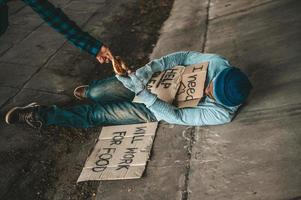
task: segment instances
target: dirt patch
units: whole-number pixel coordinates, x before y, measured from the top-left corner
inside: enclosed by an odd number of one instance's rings
[[[110,42],[110,46],[115,54],[119,55],[124,58],[127,63],[135,67],[140,67],[147,63],[150,53],[151,53],[159,35],[158,31],[169,14],[171,6],[173,1],[169,0],[157,0],[151,1],[139,0],[134,4],[124,5],[124,9],[128,12],[130,11],[131,15],[127,14],[126,17],[123,15],[116,15],[113,20],[117,23],[105,23],[106,30],[105,28],[107,37],[104,38],[105,40]]]

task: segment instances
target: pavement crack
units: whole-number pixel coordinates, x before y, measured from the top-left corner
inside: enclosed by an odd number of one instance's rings
[[[206,29],[204,33],[203,42],[201,52],[205,53],[204,52],[206,47],[207,40],[207,36],[209,27],[209,20],[210,22],[209,17],[209,13],[211,0],[208,0],[207,5],[206,12],[208,13],[206,13],[205,28]]]
[[[190,163],[192,156],[192,152],[193,144],[194,144],[196,140],[195,139],[195,127],[189,127],[189,135],[186,135],[185,138],[187,142],[188,143],[186,147],[187,149],[187,158],[186,167],[184,183],[184,188],[182,191],[182,193],[181,200],[188,200],[189,192],[188,185],[189,187],[190,169]],[[188,132],[186,131],[185,131],[186,133]]]
[[[49,91],[41,89],[26,88],[22,88],[25,90],[35,91],[48,94],[57,95],[62,95],[63,96],[64,95],[69,96],[67,94],[58,92]]]
[[[1,109],[13,99],[24,89],[26,85],[35,75],[39,73],[40,70],[41,72],[42,67],[43,69],[46,64],[47,66],[47,64],[56,53],[62,48],[65,43],[65,41],[62,46],[51,55],[41,67],[40,67],[27,79],[16,93],[16,94],[10,97],[10,99],[9,97],[7,101],[4,101],[6,102],[2,104],[0,108]]]
[[[46,66],[49,62],[64,46],[67,42],[67,40],[65,40],[61,46],[52,54],[51,54],[45,62],[45,63],[40,66],[42,67],[40,67],[27,79],[16,93],[16,94],[6,100],[0,107],[1,110],[5,105],[6,105],[13,99],[24,89],[28,82]],[[88,23],[91,19],[93,17],[96,15],[98,8],[87,20],[81,27],[84,28]],[[38,26],[30,33],[26,36],[23,40],[28,37],[35,31],[45,23],[45,21]]]
[[[32,34],[39,28],[44,24],[46,23],[44,22],[41,23],[35,27],[32,31],[27,34],[25,34],[25,36],[18,42],[13,44],[7,49],[0,54],[0,58],[1,57],[4,55],[10,50],[16,46],[21,43],[25,40],[30,37],[31,33]]]
[[[182,192],[181,200],[188,200],[189,196],[189,186],[190,170],[191,166],[192,150],[193,146],[196,141],[195,131],[195,127],[191,127],[190,130],[189,136],[186,135],[185,138],[187,141],[188,142],[187,147],[187,160],[186,167],[184,184],[184,188]],[[201,52],[205,53],[204,52],[206,47],[208,28],[209,28],[209,16],[210,4],[211,0],[208,0],[207,5],[206,12],[205,29],[206,29],[204,34],[202,47]]]

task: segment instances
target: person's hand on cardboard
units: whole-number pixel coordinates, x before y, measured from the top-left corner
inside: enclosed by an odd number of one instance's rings
[[[103,45],[100,50],[96,56],[96,58],[101,64],[105,63],[109,63],[112,59],[113,61],[113,56],[110,50],[107,46]]]

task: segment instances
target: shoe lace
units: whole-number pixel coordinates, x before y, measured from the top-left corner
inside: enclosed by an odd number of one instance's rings
[[[32,112],[25,112],[19,115],[19,120],[22,121],[23,121],[31,127],[37,129],[41,129],[42,125],[42,121],[36,119],[34,115],[34,112],[30,111]]]

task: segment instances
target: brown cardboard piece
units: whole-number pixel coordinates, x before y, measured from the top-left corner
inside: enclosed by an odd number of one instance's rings
[[[166,102],[171,103],[180,108],[189,107],[195,107],[199,102],[203,96],[204,86],[206,78],[207,71],[209,62],[202,63],[188,66],[177,66],[173,68],[159,73],[155,73],[148,83],[147,87],[152,93],[157,95],[159,99],[160,99]],[[133,102],[140,103],[137,98],[134,98]]]
[[[147,89],[151,91],[152,93],[157,94],[158,98],[166,102],[171,103],[173,102],[177,93],[180,84],[181,78],[182,75],[185,69],[183,66],[177,66],[173,68],[162,72],[156,73],[154,74],[150,80],[147,85]]]
[[[206,77],[209,62],[204,62],[206,63],[203,63],[187,66],[183,72],[181,82],[177,93],[175,99],[174,103],[177,107],[181,108],[186,107],[193,107],[197,106],[197,105],[203,96]]]
[[[78,182],[93,180],[105,180],[128,179],[140,178],[144,171],[147,162],[149,158],[152,145],[155,135],[158,123],[153,121],[152,123],[148,123],[125,125],[111,126],[103,127],[97,142],[93,150],[87,159],[84,167],[77,181]]]

